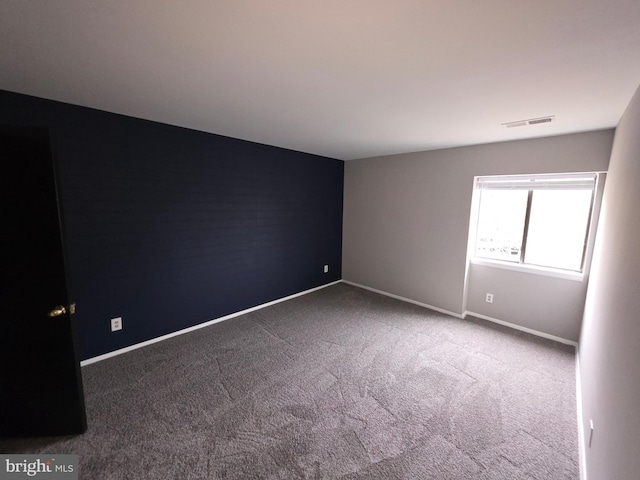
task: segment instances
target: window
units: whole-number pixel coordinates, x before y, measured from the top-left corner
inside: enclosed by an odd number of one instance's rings
[[[474,257],[479,258],[579,272],[583,270],[584,258],[594,196],[596,174],[566,174],[560,175],[509,176],[503,177],[479,177],[475,187],[479,189],[479,205]]]

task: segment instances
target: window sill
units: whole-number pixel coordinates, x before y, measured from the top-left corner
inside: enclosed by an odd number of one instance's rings
[[[473,258],[469,261],[473,264],[508,270],[516,271],[520,272],[552,277],[583,282],[585,277],[583,273],[549,268],[530,265],[517,264],[503,261],[490,259]]]

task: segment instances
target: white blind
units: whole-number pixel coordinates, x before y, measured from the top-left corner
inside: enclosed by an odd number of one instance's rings
[[[476,181],[477,188],[484,189],[530,190],[593,190],[597,174],[593,173],[581,173],[579,174],[555,174],[533,175],[496,176],[486,177],[478,177]]]

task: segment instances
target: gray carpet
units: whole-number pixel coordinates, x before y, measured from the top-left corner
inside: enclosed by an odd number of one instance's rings
[[[1,453],[79,453],[81,479],[312,479],[327,478],[360,479],[578,479],[574,348],[478,320],[460,320],[341,283],[261,310],[107,360],[83,368],[89,429],[83,436],[7,441],[0,440]]]

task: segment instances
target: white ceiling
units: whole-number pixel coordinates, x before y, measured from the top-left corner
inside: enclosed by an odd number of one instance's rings
[[[0,0],[0,88],[181,126],[342,159],[348,159],[615,127],[640,80],[640,0],[341,0]],[[553,124],[507,129],[501,123],[555,114]]]

